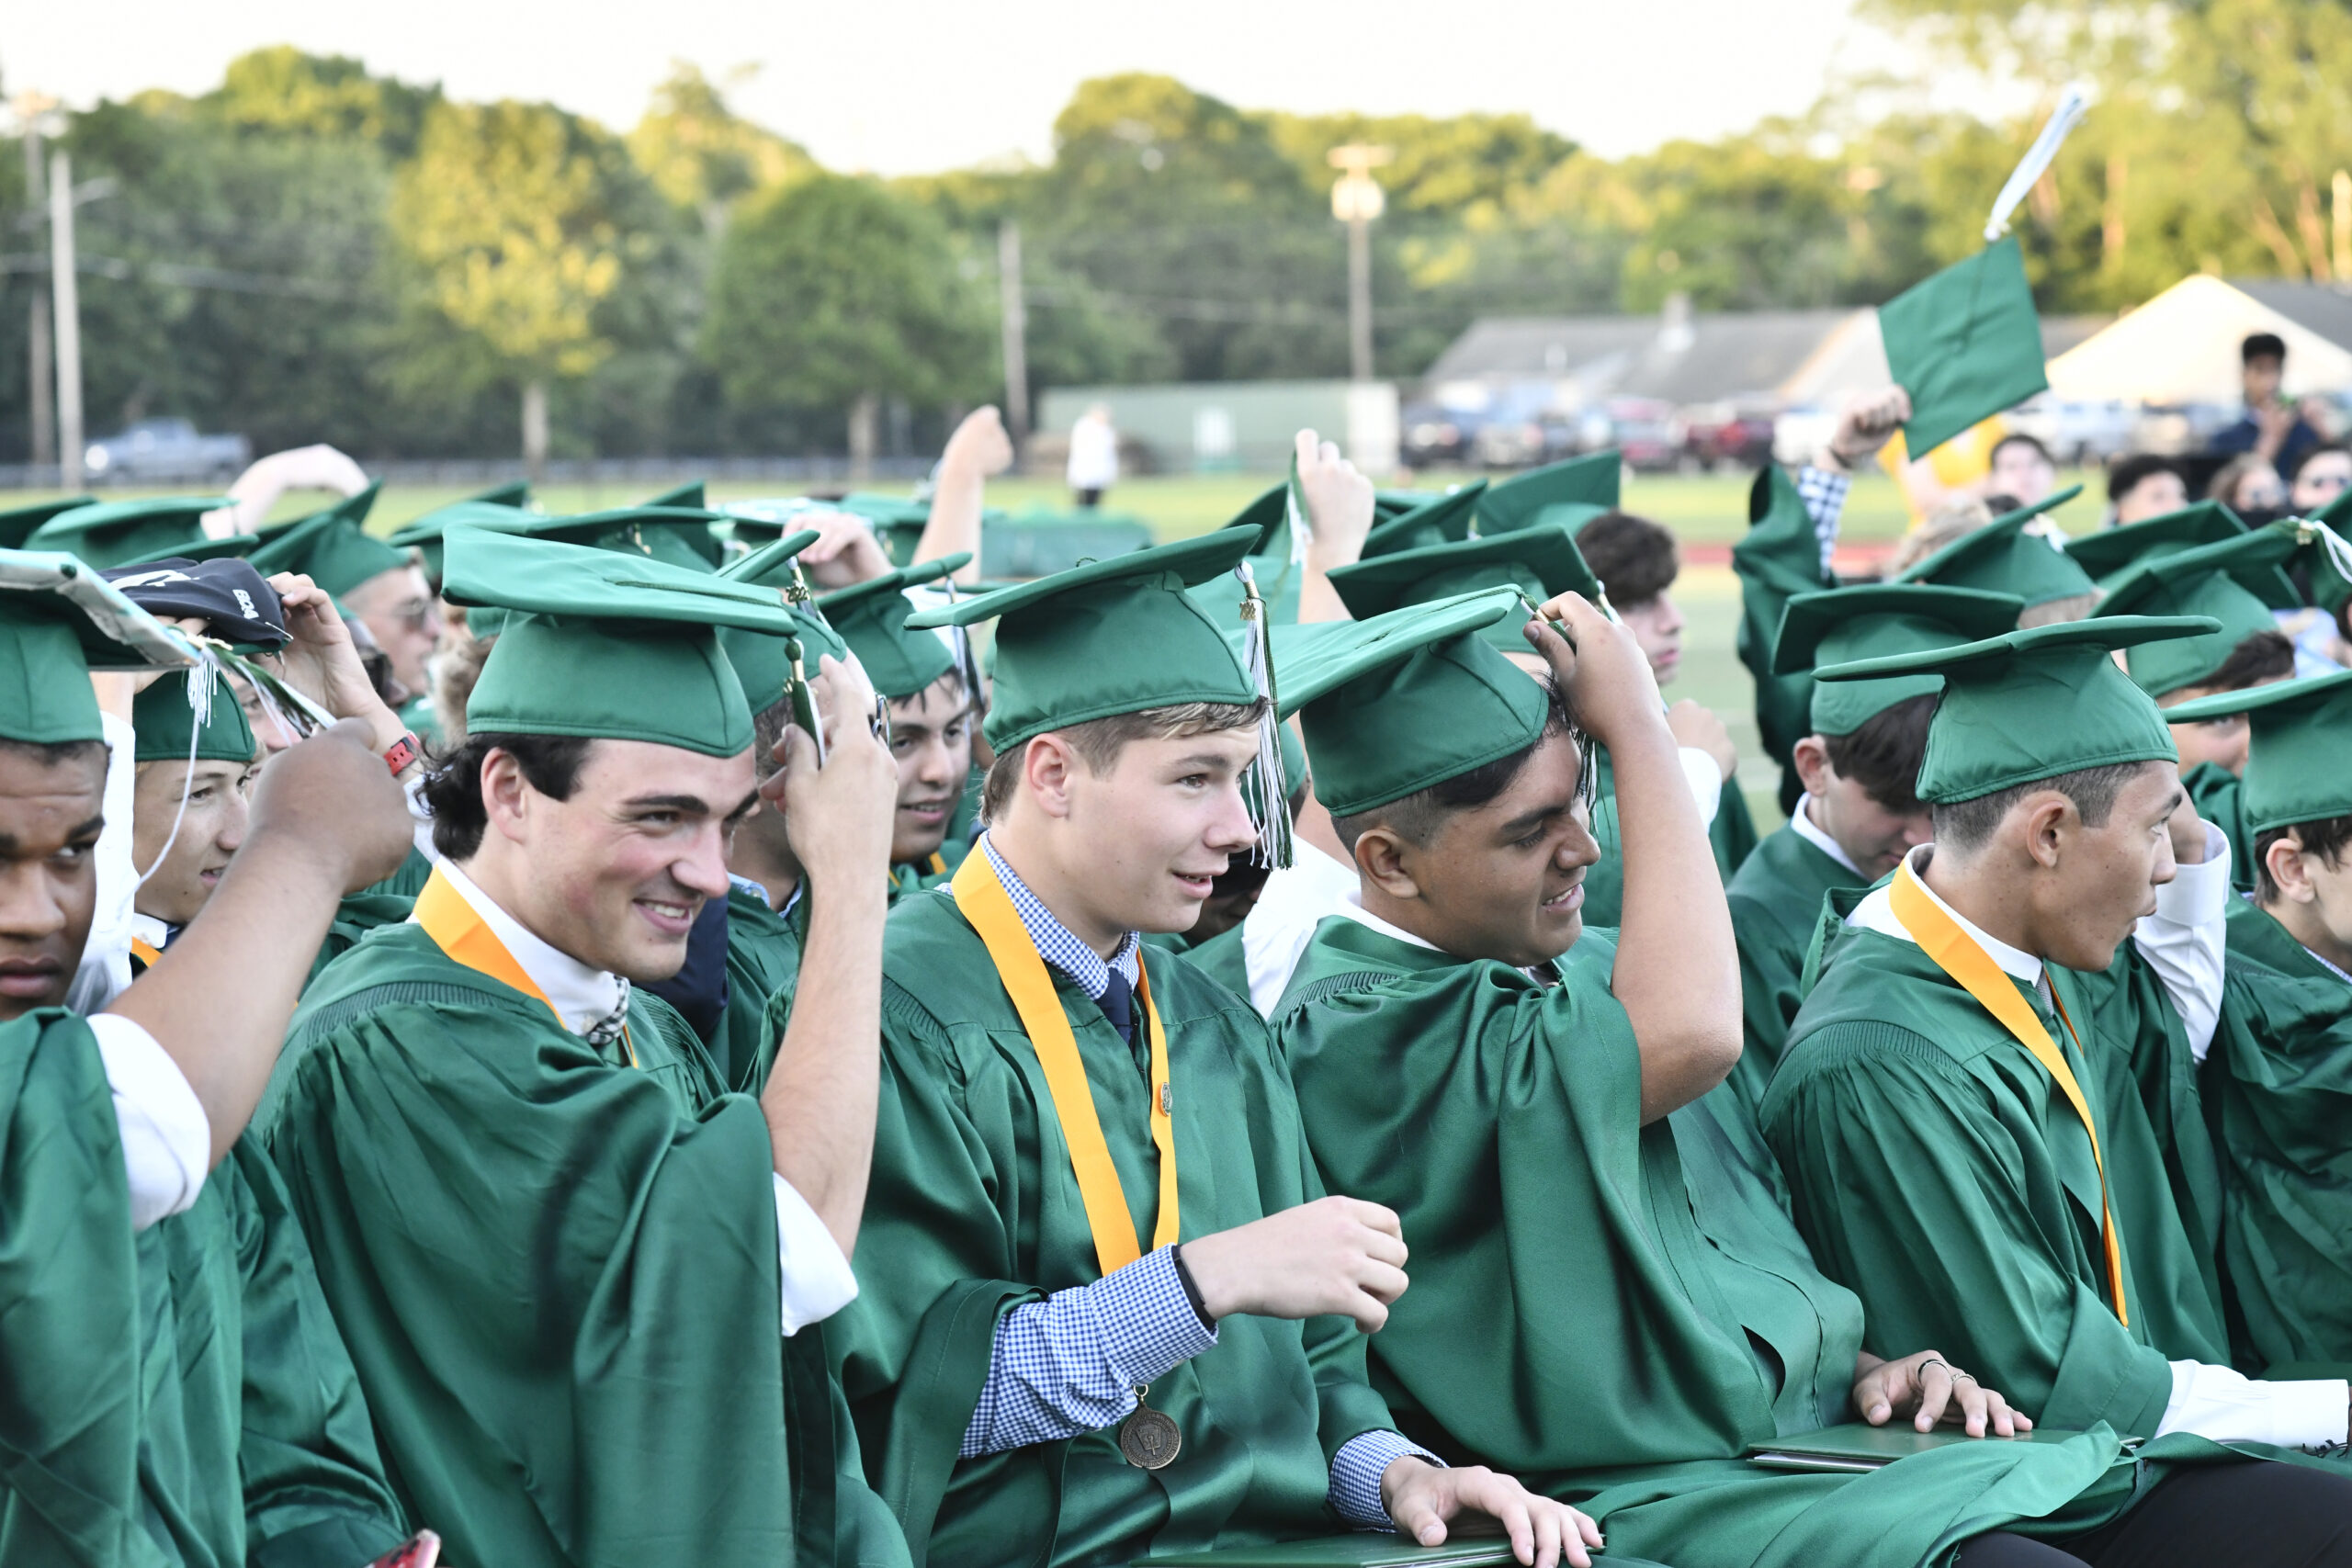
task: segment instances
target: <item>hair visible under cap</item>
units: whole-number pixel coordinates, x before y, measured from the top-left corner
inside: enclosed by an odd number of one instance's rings
[[[1612,602],[1621,607],[1637,606],[1661,595],[1679,576],[1679,555],[1674,536],[1657,523],[1621,511],[1611,511],[1592,518],[1575,532],[1576,546]]]
[[[96,753],[103,758],[107,746],[103,740],[88,739],[47,743],[0,738],[0,748],[27,758],[37,760],[44,768],[54,768]]]
[[[1547,679],[1548,707],[1544,727],[1535,739],[1519,750],[1399,799],[1333,821],[1334,831],[1351,852],[1362,833],[1375,826],[1386,826],[1416,846],[1426,846],[1450,816],[1487,806],[1510,787],[1544,740],[1570,732],[1570,723],[1563,693]]]
[[[526,783],[538,793],[559,801],[571,798],[594,740],[588,738],[489,733],[472,735],[427,773],[422,787],[423,797],[431,813],[435,848],[447,859],[466,860],[478,852],[488,825],[486,807],[481,792],[481,771],[491,750],[503,750],[514,757]]]
[[[1994,513],[1984,501],[1970,495],[1947,500],[1901,538],[1887,569],[1890,577],[1899,573],[1993,521]]]
[[[2222,666],[2197,686],[2210,694],[2245,690],[2292,675],[2295,668],[2294,644],[2282,633],[2275,630],[2260,630],[2249,634],[2238,642]]]
[[[2086,619],[2098,605],[2100,595],[2095,591],[2091,593],[2070,595],[2029,606],[2019,613],[2018,626],[2021,630]]]
[[[1921,808],[1916,791],[1930,725],[1941,694],[1930,691],[1907,698],[1879,712],[1849,734],[1823,737],[1829,763],[1839,775],[1859,784],[1874,803],[1894,813],[1911,814]]]
[[[2331,870],[2339,869],[2347,846],[2352,846],[2352,814],[2306,823],[2285,825],[2257,833],[2254,846],[2256,902],[2266,906],[2277,904],[2282,894],[2267,864],[2270,847],[2292,835],[2303,852],[2317,856]]]
[[[1254,727],[1264,719],[1268,705],[1262,697],[1253,704],[1189,703],[1114,716],[1046,732],[1062,736],[1095,777],[1113,772],[1123,750],[1132,740],[1182,739]],[[984,780],[980,818],[984,824],[993,823],[1011,801],[1023,770],[1028,741],[1024,741],[997,755]]]
[[[2085,827],[2095,829],[2106,826],[2120,793],[2150,763],[2143,761],[2101,765],[2025,784],[1964,801],[1932,806],[1931,819],[1934,842],[1964,856],[1988,844],[2011,808],[2030,795],[2054,790],[2073,802]]]

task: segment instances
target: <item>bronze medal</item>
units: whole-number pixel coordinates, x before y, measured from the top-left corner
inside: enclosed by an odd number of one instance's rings
[[[1136,1408],[1118,1427],[1117,1442],[1123,1456],[1131,1466],[1155,1472],[1173,1462],[1181,1449],[1181,1433],[1175,1421],[1169,1416],[1146,1404],[1143,1398],[1148,1388],[1137,1388]]]

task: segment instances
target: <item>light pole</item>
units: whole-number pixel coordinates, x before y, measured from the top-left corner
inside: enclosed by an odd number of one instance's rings
[[[74,195],[68,152],[59,149],[51,153],[49,185],[51,251],[51,277],[55,316],[57,405],[61,487],[69,491],[80,491],[84,482],[84,414],[74,227]]]
[[[1360,383],[1373,380],[1374,370],[1369,224],[1385,210],[1385,196],[1369,170],[1391,163],[1395,152],[1389,147],[1352,142],[1331,150],[1328,155],[1329,164],[1343,172],[1331,189],[1332,216],[1349,226],[1350,322],[1351,378]]]

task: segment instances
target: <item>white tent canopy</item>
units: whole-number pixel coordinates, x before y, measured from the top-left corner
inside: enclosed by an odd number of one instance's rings
[[[2286,343],[2285,391],[2290,396],[2352,389],[2352,352],[2276,311],[2216,276],[2192,275],[2048,364],[2047,374],[2054,396],[2073,400],[2232,405],[2241,400],[2240,343],[2257,331],[2274,333]]]

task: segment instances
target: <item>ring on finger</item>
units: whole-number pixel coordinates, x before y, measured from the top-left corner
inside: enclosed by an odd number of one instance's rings
[[[1965,1374],[1956,1373],[1950,1364],[1939,1358],[1930,1358],[1918,1363],[1917,1371],[1922,1374],[1930,1367],[1941,1366],[1946,1370],[1948,1376],[1955,1377]]]

